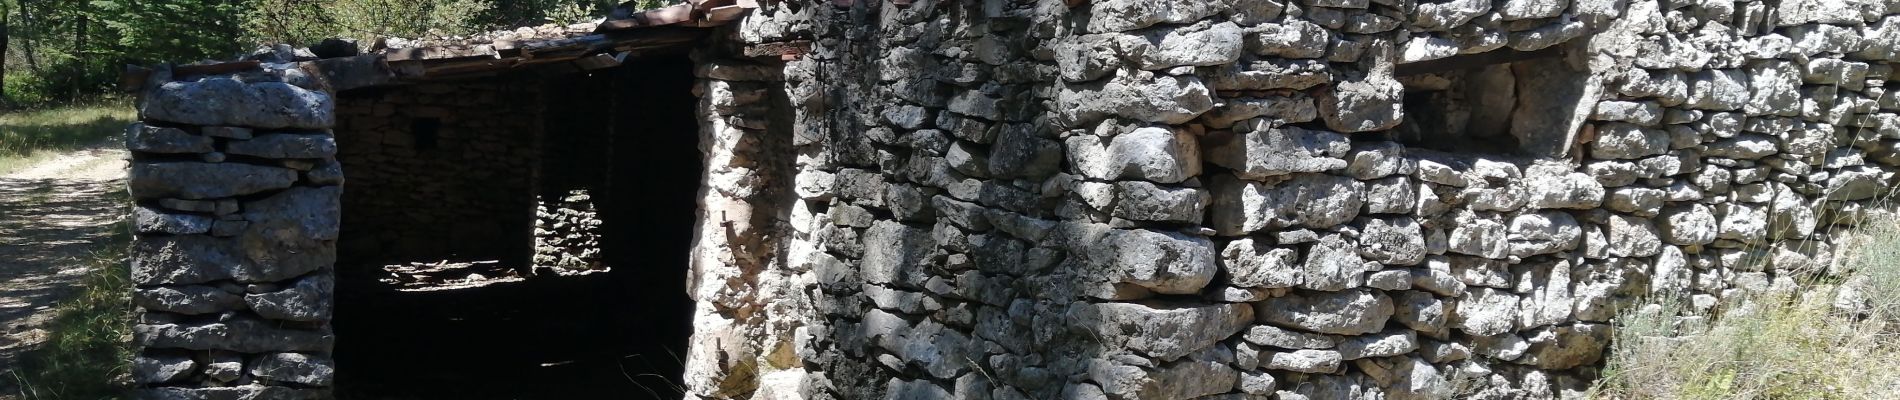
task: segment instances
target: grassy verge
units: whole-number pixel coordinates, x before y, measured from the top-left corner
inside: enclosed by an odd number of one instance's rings
[[[45,328],[51,335],[38,349],[24,355],[18,368],[8,371],[0,380],[10,380],[22,400],[61,399],[122,399],[126,393],[129,361],[132,357],[131,326],[134,316],[130,298],[131,286],[125,252],[130,239],[128,226],[123,222],[110,227],[114,233],[100,245],[100,249],[84,259],[94,267],[80,280],[77,295],[60,304],[57,316]]]
[[[120,134],[137,116],[124,100],[100,100],[49,109],[0,113],[0,175],[36,163],[57,154],[95,144]]]
[[[1837,262],[1847,273],[1809,283],[1798,293],[1759,295],[1730,308],[1717,310],[1720,316],[1685,314],[1683,304],[1665,299],[1645,308],[1629,310],[1618,317],[1618,332],[1596,397],[1618,399],[1881,399],[1900,394],[1900,222],[1888,221],[1864,226],[1858,235],[1837,242]]]

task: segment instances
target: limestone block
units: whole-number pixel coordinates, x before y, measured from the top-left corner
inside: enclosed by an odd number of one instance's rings
[[[1170,294],[1196,294],[1212,280],[1217,267],[1213,246],[1209,239],[1176,233],[1138,229],[1118,230],[1109,231],[1102,239],[1088,246],[1088,258],[1119,282],[1137,285],[1157,293]]]
[[[291,187],[297,178],[297,172],[290,169],[233,163],[165,162],[133,162],[128,182],[133,196],[140,199],[173,198],[193,200],[232,197]]]
[[[1521,258],[1544,254],[1549,254],[1576,249],[1581,242],[1583,233],[1579,224],[1569,213],[1552,211],[1525,213],[1511,218],[1509,224],[1510,255]]]
[[[334,336],[326,330],[307,330],[283,327],[278,323],[247,317],[240,317],[226,321],[184,323],[138,324],[133,327],[134,343],[149,348],[174,348],[196,350],[221,350],[245,353],[258,353],[278,351],[317,352],[329,352],[333,346]]]
[[[1367,78],[1337,82],[1329,89],[1321,92],[1318,103],[1321,109],[1321,115],[1330,129],[1347,133],[1383,130],[1396,126],[1404,116],[1402,104],[1404,90],[1401,84],[1387,75],[1372,75]]]
[[[1378,270],[1382,267],[1377,261],[1369,261],[1362,257],[1355,244],[1336,234],[1330,234],[1322,237],[1309,248],[1302,266],[1301,288],[1324,291],[1338,291],[1362,286],[1365,273]]]
[[[1559,16],[1569,5],[1568,1],[1556,0],[1506,0],[1497,9],[1498,14],[1503,20],[1508,21],[1524,19],[1547,18]]]
[[[1282,288],[1295,286],[1301,283],[1302,271],[1298,265],[1299,255],[1295,249],[1268,245],[1263,241],[1257,241],[1252,238],[1243,238],[1228,243],[1221,251],[1221,265],[1227,273],[1230,285],[1247,288]]]
[[[1393,301],[1380,291],[1360,288],[1334,292],[1315,292],[1303,291],[1254,303],[1256,318],[1260,321],[1279,326],[1312,332],[1343,335],[1357,335],[1377,332],[1383,329],[1387,321],[1394,313]]]
[[[214,220],[211,216],[201,215],[168,213],[158,209],[135,204],[132,217],[134,227],[137,232],[146,233],[159,233],[176,235],[199,234],[208,232],[211,228]]]
[[[1163,23],[1185,24],[1200,20],[1229,8],[1231,1],[1168,0],[1156,1],[1132,0],[1108,0],[1090,3],[1082,20],[1087,32],[1113,32],[1133,30]]]
[[[1341,341],[1336,348],[1343,360],[1354,360],[1373,357],[1387,357],[1401,355],[1412,352],[1418,348],[1418,339],[1415,331],[1403,329],[1394,329],[1372,334],[1351,337]]]
[[[926,262],[935,245],[929,230],[912,227],[893,221],[876,221],[870,229],[865,230],[862,238],[865,248],[861,266],[862,275],[867,283],[913,288],[921,288],[928,275]]]
[[[1274,353],[1264,358],[1262,367],[1268,369],[1289,371],[1302,373],[1327,374],[1336,372],[1343,357],[1338,351],[1328,350],[1294,350],[1296,351]]]
[[[1293,59],[1313,59],[1323,57],[1333,34],[1324,27],[1306,20],[1290,19],[1278,24],[1264,24],[1250,28],[1245,40],[1247,51],[1255,55]]]
[[[1210,133],[1202,139],[1201,146],[1205,149],[1208,161],[1235,170],[1237,175],[1244,179],[1257,179],[1303,172],[1323,172],[1347,167],[1347,162],[1341,158],[1350,150],[1350,143],[1346,136],[1337,133],[1291,127],[1272,127],[1262,119],[1254,119],[1237,126],[1234,132],[1220,131]]]
[[[1238,26],[1230,22],[1212,23],[1204,21],[1190,25],[1175,27],[1154,28],[1139,33],[1149,45],[1141,54],[1138,64],[1142,69],[1156,70],[1182,66],[1210,66],[1234,63],[1241,55],[1243,32]]]
[[[333,99],[324,92],[304,89],[287,83],[275,82],[246,83],[227,77],[209,77],[194,81],[177,81],[164,83],[151,92],[140,102],[140,114],[147,119],[194,125],[223,125],[273,129],[328,129],[334,124]]]
[[[247,372],[266,381],[318,387],[328,386],[332,383],[335,371],[334,365],[328,358],[298,353],[274,353],[257,357],[251,364]]]
[[[243,300],[254,312],[263,317],[271,319],[295,321],[328,321],[331,316],[334,293],[334,280],[330,274],[314,274],[300,279],[283,289],[271,292],[246,295]]]
[[[176,128],[152,126],[142,123],[133,123],[125,131],[126,147],[129,151],[151,153],[203,153],[213,151],[213,139],[207,136],[195,135]]]
[[[1317,107],[1312,98],[1298,94],[1287,96],[1275,96],[1260,98],[1243,98],[1223,99],[1211,110],[1203,114],[1198,121],[1213,129],[1226,129],[1256,117],[1267,117],[1270,124],[1276,125],[1292,123],[1309,122],[1317,119]]]
[[[248,140],[234,140],[229,142],[224,152],[228,154],[280,159],[317,159],[334,157],[337,147],[334,136],[328,132],[323,133],[279,133],[258,135]]]
[[[1253,308],[1243,304],[1114,303],[1094,303],[1091,314],[1084,312],[1083,321],[1087,321],[1103,342],[1117,348],[1125,348],[1163,362],[1172,361],[1209,348],[1218,342],[1236,334],[1253,322]]]
[[[1215,176],[1210,187],[1214,200],[1210,208],[1210,218],[1214,228],[1222,235],[1236,235],[1266,229],[1278,229],[1292,227],[1325,228],[1339,225],[1357,217],[1358,211],[1365,203],[1364,184],[1346,177],[1320,174],[1300,174],[1277,184],[1267,184],[1235,178],[1230,175]]]
[[[1476,0],[1456,0],[1447,2],[1433,3],[1419,3],[1413,15],[1412,25],[1422,29],[1433,30],[1446,30],[1458,27],[1492,10],[1492,1]]]
[[[134,382],[141,384],[162,384],[181,380],[190,376],[197,371],[197,363],[188,355],[181,352],[158,352],[154,354],[143,354],[135,357],[132,361],[131,376]]]
[[[1426,254],[1426,245],[1424,236],[1418,224],[1412,217],[1400,216],[1396,217],[1361,218],[1358,252],[1368,260],[1388,265],[1404,266],[1417,264],[1423,261]]]
[[[1076,135],[1067,139],[1068,160],[1076,172],[1090,178],[1102,180],[1138,179],[1161,183],[1177,183],[1199,174],[1201,170],[1199,143],[1193,135],[1185,131],[1158,127],[1143,127],[1105,140],[1093,135]]]
[[[1626,123],[1612,122],[1600,125],[1597,130],[1597,138],[1593,141],[1590,149],[1592,157],[1606,159],[1633,159],[1662,154],[1669,150],[1669,137],[1666,132],[1656,129],[1649,129]]]
[[[1339,338],[1327,335],[1294,331],[1270,325],[1253,325],[1243,336],[1243,340],[1255,344],[1287,349],[1330,349],[1336,346]]]
[[[1743,108],[1749,116],[1770,114],[1785,116],[1798,115],[1800,107],[1802,75],[1792,62],[1775,60],[1764,60],[1750,63],[1746,69],[1748,75],[1750,91],[1749,99]]]
[[[256,384],[221,387],[204,387],[200,388],[176,386],[143,388],[135,390],[135,398],[142,400],[186,400],[209,399],[275,399],[298,400],[315,400],[332,397],[327,389],[297,388],[285,386],[271,386]]]
[[[1207,86],[1198,77],[1157,75],[1145,72],[1124,72],[1109,79],[1078,84],[1064,84],[1056,96],[1056,104],[1062,120],[1069,126],[1087,125],[1108,117],[1122,117],[1141,121],[1174,124],[1184,123],[1213,108],[1213,99]]]
[[[164,286],[134,289],[133,302],[137,306],[147,310],[193,315],[215,313],[235,309],[244,302],[242,296],[218,287],[199,285],[181,285],[179,286]]]
[[[1212,74],[1207,77],[1207,86],[1218,91],[1288,89],[1303,90],[1331,82],[1333,78],[1332,70],[1325,60],[1311,59],[1270,59],[1258,61],[1242,61],[1225,68],[1215,68]]]
[[[1515,325],[1519,306],[1519,297],[1507,291],[1484,287],[1476,287],[1468,290],[1465,297],[1459,299],[1449,320],[1453,326],[1470,335],[1479,336],[1492,336],[1510,332]]]

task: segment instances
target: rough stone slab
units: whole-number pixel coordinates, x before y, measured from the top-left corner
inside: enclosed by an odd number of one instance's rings
[[[184,285],[182,286],[164,286],[148,288],[138,288],[134,290],[133,300],[134,304],[147,310],[192,315],[216,313],[234,309],[243,304],[242,296],[218,287],[198,285]]]
[[[137,356],[133,359],[131,373],[134,382],[142,384],[161,384],[180,380],[188,377],[196,371],[198,365],[189,355],[182,352],[157,352],[158,354]]]
[[[160,233],[177,235],[198,234],[208,232],[211,228],[214,221],[212,216],[168,213],[150,207],[140,206],[135,206],[132,215],[135,231],[142,233]]]
[[[327,272],[299,278],[296,282],[281,290],[270,292],[245,295],[242,301],[261,316],[271,319],[297,321],[326,321],[330,320],[334,293],[334,279]]]
[[[1364,183],[1345,177],[1320,174],[1298,174],[1291,179],[1276,185],[1238,179],[1230,175],[1215,176],[1210,187],[1214,199],[1210,209],[1211,224],[1221,235],[1237,235],[1265,229],[1277,229],[1297,226],[1311,228],[1326,228],[1339,225],[1354,219],[1365,202]]]
[[[1094,330],[1105,343],[1110,343],[1119,348],[1126,348],[1162,361],[1172,361],[1208,348],[1218,342],[1236,334],[1253,322],[1253,308],[1243,304],[1116,303],[1097,303],[1090,306],[1092,310],[1085,311],[1084,320],[1093,322]]]
[[[175,128],[152,126],[142,123],[133,123],[126,130],[126,149],[136,152],[155,153],[204,153],[214,151],[213,144],[214,140],[210,137],[188,133],[181,129]]]
[[[1215,14],[1229,7],[1228,1],[1174,0],[1103,0],[1089,3],[1083,23],[1088,32],[1114,32],[1138,29],[1162,23],[1190,23]]]
[[[1169,294],[1195,294],[1212,281],[1217,269],[1213,246],[1209,239],[1176,233],[1141,229],[1127,230],[1118,229],[1109,232],[1098,241],[1088,247],[1088,259],[1112,279],[1120,283],[1134,284],[1158,293]]]
[[[134,341],[139,345],[150,348],[170,348],[196,350],[221,350],[245,353],[260,353],[278,351],[313,352],[329,352],[333,346],[335,336],[326,329],[312,330],[285,328],[279,323],[247,317],[241,317],[228,321],[168,324],[138,324],[133,327]]]
[[[1395,310],[1392,300],[1378,290],[1352,289],[1338,292],[1299,292],[1255,303],[1255,317],[1260,321],[1280,326],[1313,332],[1343,335],[1358,335],[1381,331]]]
[[[133,196],[141,199],[174,198],[191,200],[221,198],[246,195],[290,187],[297,179],[297,171],[284,168],[235,163],[159,162],[134,162],[132,166],[128,182]]]
[[[294,133],[280,133],[259,135],[247,140],[233,140],[228,143],[224,152],[230,154],[279,159],[319,159],[333,157],[337,151],[337,145],[333,135],[327,132],[302,134]]]
[[[1170,76],[1141,72],[1125,72],[1106,80],[1077,84],[1064,84],[1056,96],[1057,110],[1064,121],[1070,126],[1088,125],[1107,117],[1120,117],[1142,121],[1169,124],[1185,123],[1214,107],[1210,89],[1194,76]]]
[[[335,369],[333,363],[327,357],[313,356],[301,353],[274,353],[257,357],[251,364],[248,371],[251,375],[267,381],[319,387],[330,386],[334,377]]]
[[[1348,164],[1342,157],[1352,148],[1348,138],[1338,133],[1290,127],[1273,127],[1263,120],[1256,119],[1242,124],[1233,131],[1212,132],[1201,140],[1208,160],[1215,164],[1233,169],[1243,179],[1258,179],[1304,172],[1322,172],[1346,168]]]
[[[148,93],[141,103],[140,113],[144,118],[184,124],[202,125],[237,126],[271,129],[327,129],[334,125],[333,98],[326,93],[301,88],[287,83],[275,82],[246,83],[227,77],[211,77],[189,82],[168,82]]]
[[[246,385],[245,386],[200,388],[178,387],[163,387],[136,389],[133,395],[135,400],[310,400],[329,399],[331,395],[328,389],[295,388],[280,386]]]

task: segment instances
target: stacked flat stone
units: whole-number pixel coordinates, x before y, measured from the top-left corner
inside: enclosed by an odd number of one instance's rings
[[[130,370],[140,399],[299,399],[328,397],[333,375],[331,316],[342,172],[334,157],[332,97],[301,70],[270,67],[227,75],[175,76],[165,69],[156,73],[138,103],[141,122],[128,128],[126,139],[133,156],[129,184],[134,203],[134,239],[130,256],[135,303],[143,311],[133,329],[137,355]]]
[[[545,199],[536,207],[535,246],[534,265],[537,273],[545,272],[558,274],[577,273],[605,270],[609,267],[602,258],[600,237],[602,225],[592,197],[586,189],[575,189],[563,196],[551,200]]]
[[[759,120],[789,125],[796,158],[788,237],[781,238],[785,260],[703,257],[694,264],[701,307],[688,374],[689,398],[1303,399],[1579,398],[1597,378],[1616,312],[1643,299],[1679,299],[1698,312],[1757,293],[1798,290],[1798,279],[1829,273],[1834,235],[1877,210],[1873,199],[1891,193],[1900,161],[1890,63],[1900,42],[1899,7],[1883,3],[1813,0],[1783,2],[1251,0],[1033,0],[983,3],[844,1],[798,5],[767,3],[720,39],[746,45],[809,37],[813,48],[763,84],[708,77],[702,107],[714,125]],[[1523,62],[1512,89],[1521,98],[1557,100],[1519,104],[1510,129],[1530,156],[1418,149],[1389,139],[1405,120],[1399,65],[1496,50],[1551,50],[1564,57]],[[710,136],[709,165],[745,164],[706,180],[721,197],[756,194],[749,178],[775,176],[788,166],[770,163],[736,134]],[[723,251],[754,243],[743,232],[701,252]],[[790,108],[758,112],[759,99],[786,95]],[[701,55],[713,72],[752,65]]]

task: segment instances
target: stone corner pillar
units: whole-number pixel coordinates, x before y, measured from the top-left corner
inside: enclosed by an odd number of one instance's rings
[[[130,253],[134,303],[141,311],[133,329],[136,352],[131,371],[139,399],[243,398],[248,399],[329,399],[334,376],[332,318],[335,254],[343,177],[335,156],[333,96],[302,71],[262,69],[225,74],[187,76],[163,69],[154,73],[137,104],[141,121],[128,127],[125,138],[133,159],[129,179],[134,235]]]

